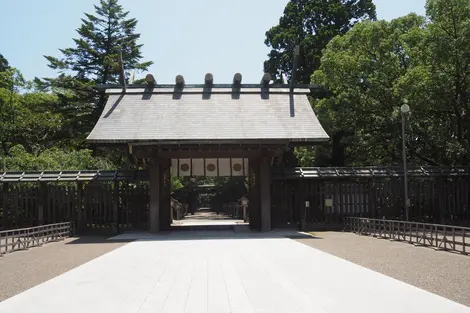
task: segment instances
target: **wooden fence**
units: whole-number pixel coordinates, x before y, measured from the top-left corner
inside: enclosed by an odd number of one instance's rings
[[[322,224],[341,223],[343,217],[350,216],[395,219],[405,219],[403,188],[403,181],[401,177],[388,177],[384,178],[298,179],[277,179],[272,182],[272,222],[274,227],[280,227],[299,224],[304,217],[307,223]],[[409,193],[410,205],[409,212],[410,220],[416,221],[466,225],[470,224],[470,186],[468,177],[428,177],[418,178],[409,179]],[[306,208],[306,201],[310,203]]]
[[[79,182],[74,184],[70,183],[53,184],[49,183],[29,184],[3,184],[3,190],[0,194],[0,229],[11,229],[71,221],[75,223],[75,227],[80,231],[93,229],[112,230],[116,231],[116,228],[147,229],[148,199],[148,184],[142,183],[116,182],[112,183],[102,182],[95,182],[85,183]]]
[[[0,230],[28,227],[40,225],[72,221],[78,231],[94,230],[148,229],[148,210],[149,196],[148,175],[143,171],[133,172],[116,172],[70,173],[55,173],[52,179],[48,173],[36,173],[33,181],[32,174],[18,173],[0,175]],[[309,224],[337,224],[342,222],[344,217],[350,216],[387,219],[405,219],[403,188],[403,180],[400,174],[383,170],[369,169],[297,169],[292,176],[274,174],[271,187],[272,227],[279,228],[289,226],[298,227],[302,220]],[[410,210],[409,215],[411,221],[459,225],[470,225],[470,177],[468,169],[444,171],[440,167],[433,172],[421,170],[410,170],[409,187]],[[46,178],[57,182],[43,182]],[[308,200],[310,207],[305,207]],[[248,214],[252,208],[248,207]]]

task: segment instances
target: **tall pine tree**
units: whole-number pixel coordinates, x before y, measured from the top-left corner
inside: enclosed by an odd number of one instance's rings
[[[146,71],[153,62],[142,62],[141,44],[137,44],[141,34],[135,33],[137,22],[136,18],[128,18],[129,12],[124,10],[117,0],[101,0],[99,5],[95,5],[95,14],[86,13],[81,25],[77,30],[79,37],[74,39],[75,46],[71,48],[61,49],[62,57],[44,56],[49,62],[49,67],[58,71],[60,75],[56,78],[50,78],[42,81],[36,80],[39,87],[50,87],[58,93],[63,103],[63,109],[67,114],[71,112],[70,127],[70,134],[84,138],[96,122],[103,109],[106,102],[106,95],[102,92],[92,92],[90,87],[96,84],[110,84],[119,82],[119,51],[122,51],[123,60],[126,70]]]
[[[6,58],[1,54],[0,55],[0,72],[3,72],[10,68],[9,64]]]
[[[140,63],[142,58],[141,47],[137,42],[141,35],[134,32],[138,21],[134,18],[127,19],[129,12],[124,10],[117,0],[101,0],[99,6],[95,6],[95,14],[85,14],[80,27],[77,31],[80,36],[78,39],[73,39],[75,43],[75,48],[60,49],[63,55],[61,59],[50,56],[45,56],[50,63],[49,67],[59,70],[60,73],[66,74],[71,73],[77,79],[88,81],[93,81],[100,84],[115,83],[119,82],[119,69],[118,60],[119,50],[122,50],[124,63],[127,70],[146,70],[154,62],[146,62]]]

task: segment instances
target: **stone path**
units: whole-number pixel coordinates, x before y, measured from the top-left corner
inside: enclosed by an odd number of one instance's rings
[[[137,240],[5,301],[0,303],[0,312],[44,313],[67,312],[131,312],[135,313],[158,312],[244,312],[289,313],[304,312],[335,313],[358,312],[364,313],[389,312],[437,313],[448,312],[459,313],[470,312],[470,308],[349,262],[282,236],[276,233],[262,234],[223,232],[180,232],[157,236],[133,234]]]
[[[175,220],[171,226],[179,226],[183,227],[188,226],[210,226],[233,225],[231,226],[238,225],[247,225],[250,223],[246,223],[242,220],[238,219],[234,219],[224,214],[218,214],[211,211],[206,210],[202,211],[198,211],[193,215],[187,215],[184,219],[180,220]]]

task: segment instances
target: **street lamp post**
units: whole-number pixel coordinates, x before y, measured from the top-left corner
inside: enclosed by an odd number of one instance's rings
[[[407,222],[409,219],[409,205],[410,205],[408,197],[408,176],[407,163],[407,159],[406,134],[405,130],[406,126],[406,116],[410,113],[410,109],[409,105],[405,103],[401,106],[402,126],[402,151],[403,161],[404,183],[404,197],[405,211],[405,215]]]

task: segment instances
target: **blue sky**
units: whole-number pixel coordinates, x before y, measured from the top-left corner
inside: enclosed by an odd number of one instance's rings
[[[178,1],[156,0],[121,0],[121,4],[131,12],[130,16],[137,18],[139,22],[137,30],[141,35],[140,43],[144,44],[143,53],[145,59],[155,61],[150,70],[160,83],[172,83],[176,74],[183,74],[187,83],[202,83],[205,73],[212,72],[216,83],[226,83],[231,81],[234,73],[239,72],[243,74],[243,82],[248,83],[259,82],[262,75],[262,65],[269,50],[264,44],[265,32],[271,27],[277,24],[288,0],[239,0],[235,1],[221,0],[182,0]],[[93,13],[93,5],[100,0],[0,0],[0,51],[9,61],[11,65],[21,70],[26,78],[54,76],[55,72],[48,68],[43,55],[60,56],[58,49],[73,46],[72,38],[76,36],[75,29],[79,27],[84,12]],[[425,0],[374,0],[379,18],[389,20],[413,12],[424,14]]]

